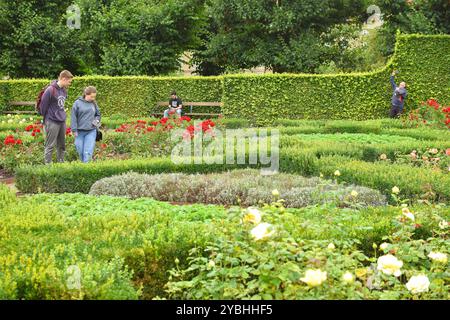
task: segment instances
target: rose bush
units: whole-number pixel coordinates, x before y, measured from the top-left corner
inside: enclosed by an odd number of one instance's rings
[[[421,103],[418,108],[414,109],[408,114],[403,117],[402,120],[405,126],[416,127],[423,126],[440,128],[445,129],[450,129],[450,106],[446,106],[440,105],[436,99],[432,98],[426,101]]]
[[[239,217],[248,215],[249,210],[231,211],[231,218],[235,228],[227,227],[223,229],[224,236],[211,243],[203,252],[198,249],[191,250],[191,259],[188,267],[184,269],[178,267],[171,270],[171,280],[167,285],[167,292],[171,298],[182,299],[447,299],[449,286],[448,278],[447,251],[448,232],[436,223],[434,229],[436,233],[427,239],[412,240],[414,231],[418,228],[417,224],[403,215],[403,211],[398,207],[400,215],[392,221],[396,228],[391,235],[385,237],[386,242],[378,249],[377,244],[373,245],[374,252],[372,256],[366,255],[357,249],[357,242],[349,240],[326,245],[324,241],[307,241],[293,238],[289,232],[283,228],[285,216],[281,200],[262,207],[261,219],[256,226]],[[255,237],[255,228],[258,228],[259,237]]]

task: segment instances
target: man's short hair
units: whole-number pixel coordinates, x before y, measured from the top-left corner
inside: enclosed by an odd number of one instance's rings
[[[176,95],[176,91],[172,91],[171,94],[172,95]]]
[[[64,70],[60,73],[59,78],[59,79],[63,79],[63,78],[67,79],[71,79],[75,77],[73,75],[70,71],[66,70]]]

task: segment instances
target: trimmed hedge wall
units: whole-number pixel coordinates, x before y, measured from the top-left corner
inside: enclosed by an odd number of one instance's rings
[[[395,54],[385,67],[378,71],[367,73],[337,74],[333,75],[287,74],[281,74],[260,76],[250,75],[240,75],[228,76],[224,78],[224,91],[225,115],[252,119],[252,122],[262,125],[270,124],[275,119],[282,118],[297,119],[301,118],[316,119],[346,119],[361,120],[387,117],[389,110],[392,91],[389,81],[389,76],[394,68],[400,71],[396,81],[406,81],[409,91],[409,96],[406,102],[406,108],[411,108],[414,104],[434,96],[442,103],[446,104],[450,102],[450,47],[450,35],[423,36],[419,35],[398,35],[397,40]]]
[[[389,81],[389,75],[394,68],[400,71],[397,81],[406,81],[409,87],[409,97],[406,103],[406,108],[410,108],[419,102],[435,96],[442,104],[450,103],[450,54],[450,35],[402,35],[398,34],[395,53],[386,66],[376,72],[328,75],[298,74],[251,75],[229,75],[217,77],[119,77],[93,76],[77,77],[69,91],[68,108],[86,86],[93,85],[99,89],[99,104],[104,115],[122,114],[128,116],[144,116],[155,110],[156,102],[168,99],[171,90],[176,90],[184,101],[221,101],[225,104],[221,111],[228,117],[237,117],[249,120],[252,124],[265,125],[279,118],[338,119],[350,119],[359,120],[381,118],[388,115],[392,91]],[[33,79],[29,80],[18,80],[0,81],[0,110],[5,109],[8,101],[19,100],[34,100],[40,89],[50,80]],[[210,110],[218,111],[214,109],[195,108],[196,111]]]
[[[81,95],[84,88],[89,85],[95,86],[98,90],[98,103],[103,116],[120,115],[134,117],[148,116],[152,111],[156,111],[156,102],[168,100],[172,90],[176,90],[184,101],[220,101],[222,92],[222,82],[220,77],[167,78],[129,77],[85,76],[75,78],[69,90],[66,107],[71,108],[75,100]],[[50,82],[50,80],[34,79],[0,81],[0,110],[6,110],[8,101],[34,101],[42,88]],[[199,111],[198,107],[195,111]]]

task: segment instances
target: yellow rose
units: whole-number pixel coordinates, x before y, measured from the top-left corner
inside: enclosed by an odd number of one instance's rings
[[[354,190],[351,192],[351,196],[353,197],[357,197],[358,196],[358,192]]]
[[[278,197],[280,195],[278,190],[276,189],[275,188],[272,192],[272,195],[276,197]]]
[[[261,222],[261,213],[258,209],[251,207],[247,209],[245,214],[243,218],[243,222],[257,224]]]
[[[355,272],[357,277],[362,278],[367,274],[367,269],[365,268],[359,268],[361,269],[357,269]]]
[[[406,284],[407,289],[412,293],[415,294],[425,292],[427,292],[429,288],[430,282],[427,276],[425,275],[417,275],[419,276],[414,276],[410,278],[410,279]]]
[[[397,186],[394,186],[392,189],[392,193],[397,194],[401,191],[400,190]]]
[[[401,274],[401,270],[400,270],[403,265],[403,262],[397,259],[397,258],[390,254],[382,256],[377,259],[378,264],[377,269],[388,275],[393,275],[398,278]]]
[[[310,286],[313,287],[317,286],[323,283],[327,278],[327,273],[323,272],[319,269],[316,270],[310,269],[305,272],[305,276],[304,277],[300,279],[303,283],[304,282]]]
[[[341,174],[339,170],[336,170],[334,173],[335,176],[340,176]]]
[[[385,154],[381,154],[379,158],[381,159],[379,160],[386,160],[387,159],[387,155]]]
[[[334,250],[335,249],[335,245],[332,243],[331,243],[326,247],[330,250]]]
[[[433,252],[433,251],[427,256],[434,261],[441,263],[446,264],[448,260],[447,256],[448,255],[440,252]]]

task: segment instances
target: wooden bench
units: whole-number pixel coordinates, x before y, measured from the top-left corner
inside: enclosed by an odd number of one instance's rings
[[[18,107],[29,106],[33,106],[33,109],[34,109],[35,103],[37,102],[33,101],[11,101],[13,102],[9,102],[9,106],[12,107]],[[36,111],[34,110],[14,110],[10,111],[7,110],[2,112],[4,114],[36,114]]]
[[[222,114],[220,113],[198,113],[192,112],[192,108],[195,107],[222,107],[224,103],[220,102],[183,102],[183,107],[182,109],[185,114],[185,115],[194,116],[219,116]],[[159,101],[161,102],[157,102],[157,106],[160,107],[169,107],[169,105],[168,101]],[[151,114],[154,115],[164,115],[164,113],[162,112],[155,112]],[[188,106],[189,108],[189,112],[185,112],[185,111]]]

